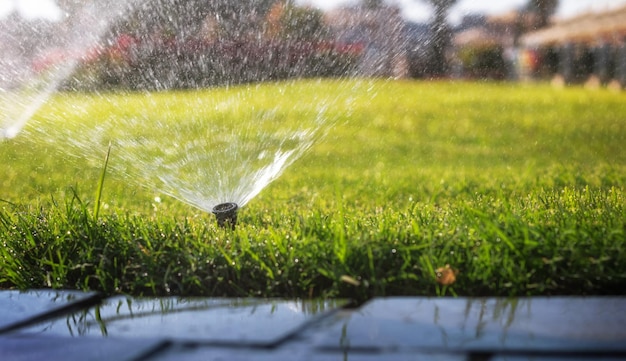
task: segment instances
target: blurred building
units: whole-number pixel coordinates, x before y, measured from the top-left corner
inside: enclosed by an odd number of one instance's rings
[[[595,86],[606,84],[617,87],[626,87],[626,6],[597,13],[588,13],[556,22],[550,27],[537,31],[525,34],[521,40],[525,52],[535,59],[536,67],[535,72],[540,68],[548,69],[556,82],[564,84],[585,82],[590,85]]]

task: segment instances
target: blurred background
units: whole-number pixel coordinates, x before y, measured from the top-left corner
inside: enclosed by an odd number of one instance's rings
[[[453,0],[371,0],[349,1],[307,0],[247,0],[234,3],[223,0],[159,0],[155,1],[137,1],[127,15],[107,18],[105,40],[83,45],[80,51],[52,48],[31,57],[30,71],[43,72],[79,57],[77,70],[70,76],[63,76],[62,89],[92,90],[97,89],[181,89],[304,77],[371,77],[439,79],[550,80],[554,85],[584,84],[590,87],[606,86],[620,90],[626,83],[626,1],[535,0],[479,1]],[[7,45],[11,38],[19,38],[19,28],[44,34],[48,28],[52,37],[75,9],[85,9],[90,2],[86,0],[0,0],[0,39]],[[14,79],[27,68],[21,64],[6,74]],[[4,55],[7,70],[17,57]]]

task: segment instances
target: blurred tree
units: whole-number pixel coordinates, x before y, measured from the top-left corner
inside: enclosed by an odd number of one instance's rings
[[[558,0],[529,0],[527,7],[527,11],[534,15],[533,27],[536,29],[544,27],[548,25],[551,17],[557,9],[558,5]]]
[[[556,10],[559,4],[558,0],[528,0],[527,4],[519,11],[514,32],[515,43],[518,44],[520,37],[525,33],[536,30],[549,25],[550,18]]]
[[[241,34],[243,29],[257,28],[257,22],[262,19],[270,8],[278,0],[241,0],[237,1],[225,0],[156,0],[152,1],[142,1],[135,14],[127,25],[129,29],[145,34],[157,30],[161,32],[170,33],[183,37],[189,34],[196,34],[204,22],[210,17],[214,17],[223,29],[223,35],[235,37]],[[67,1],[81,1],[79,0],[63,0]]]
[[[371,9],[376,9],[382,7],[384,0],[362,0],[362,5],[364,8]]]
[[[450,43],[451,33],[447,20],[447,16],[450,9],[458,0],[421,0],[429,3],[433,8],[434,12],[431,24],[431,37],[432,39],[430,53],[429,68],[427,72],[431,74],[431,76],[442,76],[446,74],[448,70],[448,66],[446,56],[446,51]]]
[[[294,1],[288,0],[289,1],[276,2],[272,8],[268,13],[267,20],[270,35],[274,37],[280,37],[285,40],[294,41],[309,41],[322,40],[326,38],[329,31],[323,20],[323,12],[317,9],[299,6],[294,3]]]
[[[250,29],[260,31],[259,21],[264,21],[266,15],[273,5],[281,0],[240,0],[236,1],[228,0],[194,0],[192,1],[203,3],[210,13],[215,15],[221,24],[227,36],[237,36],[244,32],[248,32]]]

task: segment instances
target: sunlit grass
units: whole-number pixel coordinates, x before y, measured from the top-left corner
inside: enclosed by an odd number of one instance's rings
[[[217,229],[212,216],[113,173],[107,174],[99,208],[94,207],[107,147],[81,152],[57,136],[45,138],[63,128],[67,138],[84,136],[83,132],[109,116],[124,117],[142,112],[146,100],[142,94],[106,96],[67,94],[57,96],[36,118],[24,135],[0,145],[0,241],[0,286],[30,288],[46,287],[92,289],[108,293],[307,297],[322,296],[364,298],[379,295],[507,295],[623,293],[626,288],[626,152],[622,149],[626,136],[626,94],[577,88],[555,89],[542,85],[429,82],[333,82],[301,81],[299,94],[334,94],[347,99],[335,103],[327,112],[337,121],[329,134],[241,211],[236,231]],[[244,118],[251,111],[283,112],[285,122],[299,122],[292,109],[307,99],[276,95],[277,86],[269,84],[254,89],[255,95],[238,110]],[[158,93],[154,106],[172,122],[190,111],[176,106],[198,100],[198,93]],[[448,264],[457,271],[455,284],[444,286],[436,281],[436,270]],[[203,90],[202,97],[226,97],[235,89]],[[206,108],[201,108],[200,118],[221,119]],[[116,162],[115,148],[111,149],[109,167]],[[358,89],[348,96],[337,87]],[[96,219],[92,209],[100,209]]]

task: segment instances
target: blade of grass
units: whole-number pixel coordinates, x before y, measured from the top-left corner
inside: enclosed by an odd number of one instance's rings
[[[97,219],[99,215],[101,200],[105,177],[111,150],[111,143],[109,143],[106,155],[105,157],[104,164],[97,189],[95,202],[94,207],[94,219]]]

